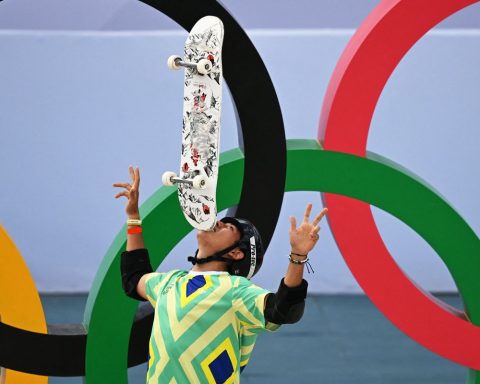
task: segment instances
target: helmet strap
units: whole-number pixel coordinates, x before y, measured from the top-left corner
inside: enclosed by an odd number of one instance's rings
[[[224,257],[224,255],[228,253],[234,249],[238,247],[238,243],[235,243],[231,246],[230,246],[207,257],[199,259],[197,256],[198,254],[198,248],[194,255],[196,256],[189,256],[187,260],[193,264],[193,265],[200,264],[204,264],[213,261],[222,261],[228,263],[226,264],[231,264],[235,261]]]

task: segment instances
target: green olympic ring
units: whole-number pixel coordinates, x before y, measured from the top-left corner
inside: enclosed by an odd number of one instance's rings
[[[478,257],[480,243],[478,238],[469,226],[451,206],[425,182],[391,161],[371,153],[365,158],[343,153],[323,150],[315,140],[287,140],[287,179],[285,191],[317,191],[341,194],[369,203],[393,215],[411,227],[439,253],[457,284],[470,278],[465,263]],[[131,328],[137,307],[137,302],[125,296],[121,288],[120,255],[126,244],[125,228],[121,229],[113,242],[99,268],[87,301],[84,322],[88,330],[86,358],[86,383],[128,383],[127,368],[128,346]],[[141,212],[144,222],[145,241],[149,246],[153,267],[158,267],[175,245],[191,231],[180,210],[175,187],[162,187],[142,205]],[[238,148],[222,154],[217,194],[219,211],[236,204],[239,200],[243,177],[244,155]],[[460,261],[433,225],[436,221],[447,222],[454,227],[457,234],[465,243],[465,253]],[[461,293],[472,316],[480,314],[480,303],[472,301],[471,292],[480,292],[480,282],[470,282],[469,285],[458,284],[469,287],[470,292]],[[428,214],[434,209],[435,215]]]

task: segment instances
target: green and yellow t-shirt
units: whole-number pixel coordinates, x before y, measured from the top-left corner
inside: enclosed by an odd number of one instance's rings
[[[263,310],[265,297],[269,292],[253,284],[244,277],[230,275],[226,272],[197,273],[180,270],[176,270],[166,273],[152,273],[146,281],[146,290],[149,301],[155,307],[155,315],[149,349],[150,354],[147,384],[158,383],[240,383],[240,370],[247,365],[255,343],[257,334],[265,330],[276,330],[278,326],[265,321]]]

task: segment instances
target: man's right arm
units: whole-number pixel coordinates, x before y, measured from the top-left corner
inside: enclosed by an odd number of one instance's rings
[[[128,296],[138,300],[147,301],[146,288],[146,280],[153,271],[150,262],[148,251],[145,247],[142,232],[130,233],[127,230],[127,242],[126,251],[122,255],[122,283],[124,291]],[[137,212],[136,214],[128,215],[128,219],[140,220],[140,216]]]
[[[122,253],[121,260],[122,285],[125,292],[128,296],[138,300],[147,300],[146,289],[146,282],[149,273],[153,272],[150,262],[148,252],[145,248],[142,232],[141,222],[129,226],[127,232],[127,242],[126,251]],[[130,166],[129,171],[131,178],[131,183],[117,183],[113,184],[114,187],[123,188],[123,191],[116,194],[115,198],[124,197],[128,199],[126,210],[127,216],[129,220],[140,220],[140,216],[138,206],[139,195],[140,175],[139,169]]]
[[[122,286],[127,296],[128,296],[137,300],[145,301],[147,300],[146,289],[146,281],[153,271],[151,266],[147,248],[141,248],[133,250],[122,252],[121,259]]]

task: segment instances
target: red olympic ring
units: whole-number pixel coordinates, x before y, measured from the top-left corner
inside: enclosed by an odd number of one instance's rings
[[[374,110],[386,82],[402,58],[423,35],[445,18],[478,0],[383,0],[366,19],[350,41],[336,67],[329,84],[322,108],[318,133],[318,138],[327,150],[343,152],[365,157],[369,129]],[[346,262],[364,291],[384,315],[406,334],[430,350],[461,365],[480,370],[480,328],[463,318],[425,293],[406,276],[395,262],[383,242],[377,228],[369,205],[359,201],[333,194],[325,194],[326,204],[330,208],[329,221],[337,243]]]

